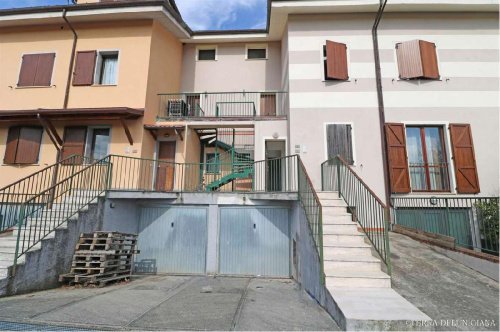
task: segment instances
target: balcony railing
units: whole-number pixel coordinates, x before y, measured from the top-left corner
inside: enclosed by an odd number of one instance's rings
[[[286,92],[243,92],[212,92],[190,93],[173,93],[159,94],[159,105],[158,120],[172,119],[195,118],[253,118],[258,117],[267,118],[286,117]]]

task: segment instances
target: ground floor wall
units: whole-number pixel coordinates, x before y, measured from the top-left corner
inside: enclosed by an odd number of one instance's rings
[[[141,119],[135,120],[125,120],[134,143],[130,144],[122,124],[119,120],[84,120],[78,121],[74,120],[58,121],[53,121],[53,124],[60,138],[64,140],[64,130],[65,126],[86,126],[89,128],[110,128],[110,133],[108,149],[108,154],[112,154],[123,155],[133,157],[141,157],[142,151],[143,128]],[[1,160],[0,169],[0,187],[5,186],[57,162],[57,150],[46,131],[43,131],[38,159],[38,163],[25,165],[13,164],[5,164],[4,159],[8,134],[10,126],[40,126],[39,122],[33,122],[25,123],[18,123],[0,124],[0,156]],[[86,146],[86,155],[91,142],[87,135]]]

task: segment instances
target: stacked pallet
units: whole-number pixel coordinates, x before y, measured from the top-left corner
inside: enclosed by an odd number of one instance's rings
[[[59,281],[71,284],[81,284],[85,286],[92,284],[101,287],[112,281],[124,280],[130,277],[132,266],[133,255],[139,252],[136,250],[137,240],[137,235],[114,232],[96,232],[92,233],[82,233],[75,249],[70,273],[61,275],[60,274]]]

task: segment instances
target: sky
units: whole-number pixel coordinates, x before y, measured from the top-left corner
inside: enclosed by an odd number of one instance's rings
[[[176,0],[177,5],[186,23],[190,26],[192,30],[207,30],[252,29],[260,29],[265,28],[266,22],[267,0]],[[0,0],[0,9],[41,6],[67,4],[72,2],[69,0]]]

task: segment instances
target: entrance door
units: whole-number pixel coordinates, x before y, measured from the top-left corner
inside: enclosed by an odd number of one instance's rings
[[[156,179],[156,183],[155,187],[157,191],[172,191],[174,186],[175,168],[175,161],[176,141],[170,142],[159,142],[158,157],[158,161]]]
[[[283,190],[283,173],[284,164],[281,158],[285,156],[285,141],[266,141],[266,150],[265,154],[266,158],[266,190],[272,192],[279,191]]]

